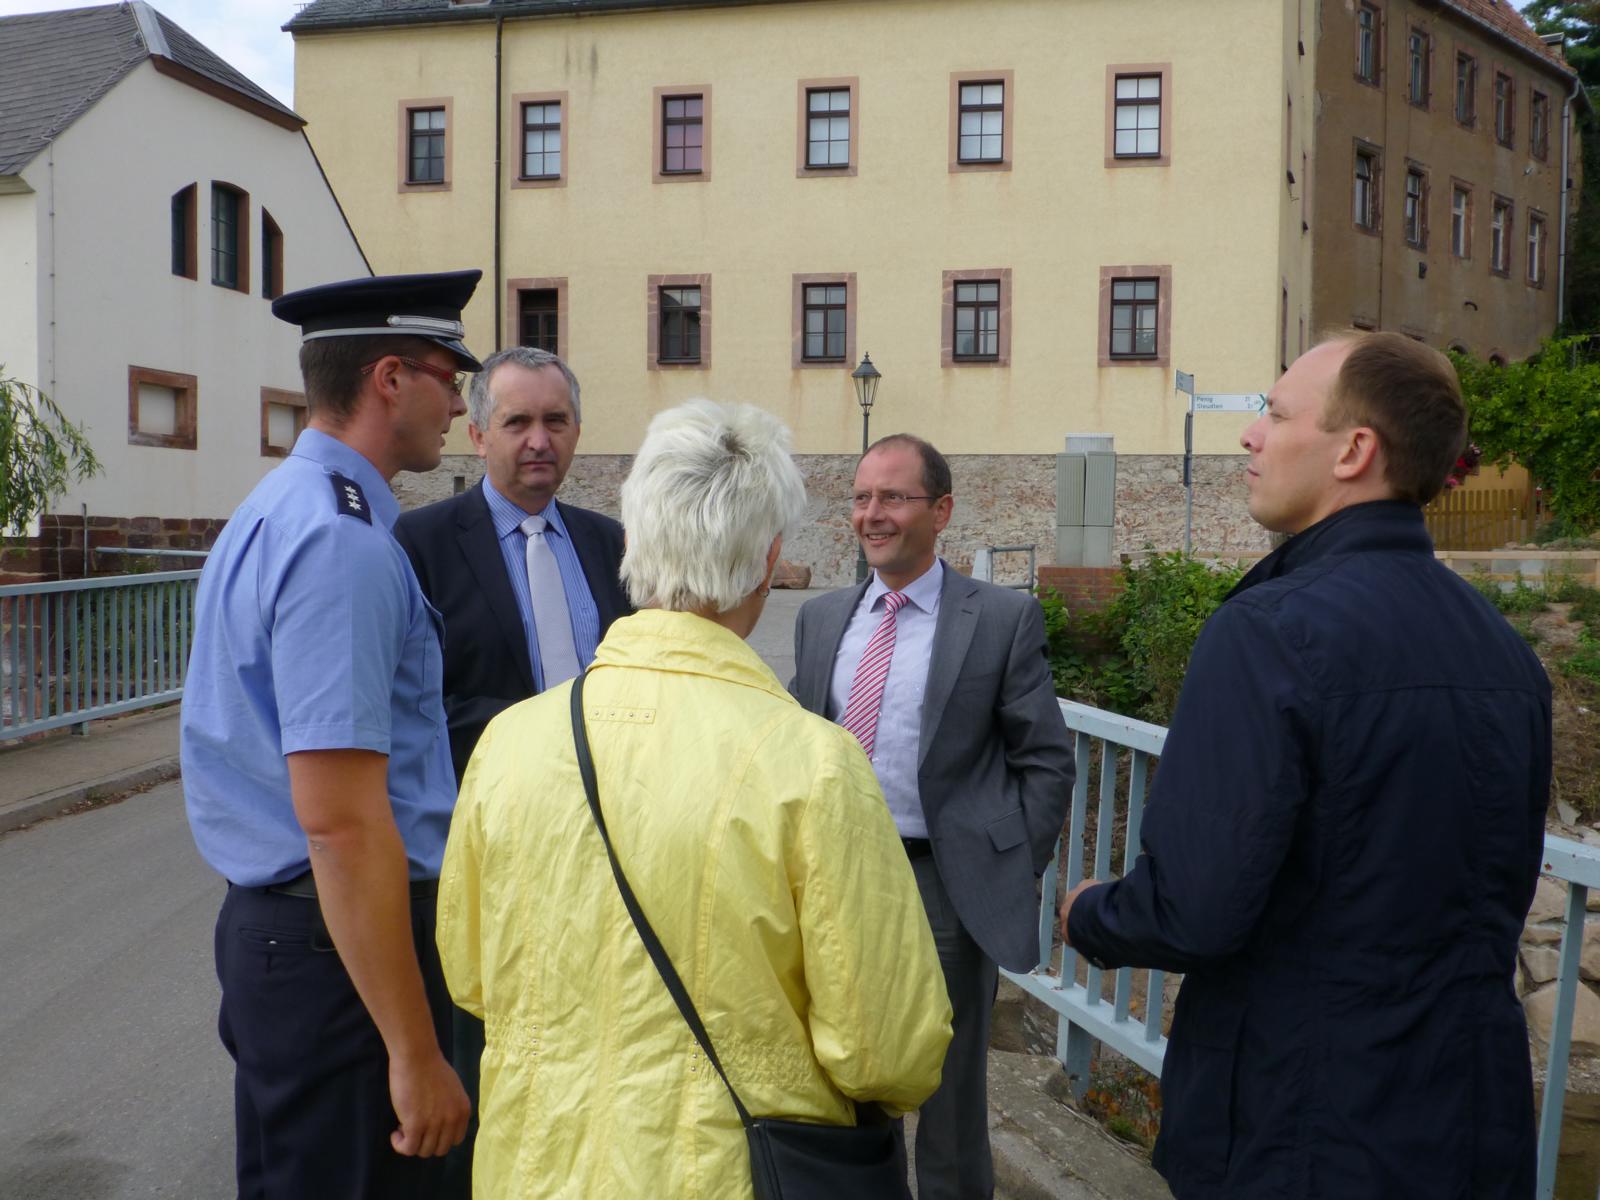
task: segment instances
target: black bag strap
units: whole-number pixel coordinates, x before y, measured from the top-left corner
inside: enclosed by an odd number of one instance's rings
[[[707,1058],[725,1085],[743,1125],[748,1129],[753,1123],[753,1119],[727,1077],[699,1015],[676,970],[641,908],[615,853],[600,804],[595,773],[586,732],[582,697],[587,671],[575,677],[571,693],[571,715],[578,762],[591,814],[604,842],[613,874],[625,905],[649,956],[676,1005]]]

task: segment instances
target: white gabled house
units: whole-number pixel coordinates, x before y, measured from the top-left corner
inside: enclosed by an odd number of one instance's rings
[[[304,421],[296,330],[271,317],[270,300],[284,291],[371,271],[303,131],[303,120],[144,2],[131,2],[0,19],[0,248],[0,367],[5,375],[37,386],[85,428],[105,473],[71,488],[42,520],[36,553],[12,558],[13,572],[71,575],[120,569],[110,555],[96,563],[91,546],[206,547],[239,500],[282,454]]]

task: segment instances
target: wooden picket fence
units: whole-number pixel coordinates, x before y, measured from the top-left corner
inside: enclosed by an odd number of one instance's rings
[[[1534,498],[1530,491],[1515,488],[1466,490],[1458,488],[1445,491],[1424,509],[1426,524],[1437,548],[1443,550],[1491,550],[1516,542],[1526,542],[1531,538],[1536,516]]]

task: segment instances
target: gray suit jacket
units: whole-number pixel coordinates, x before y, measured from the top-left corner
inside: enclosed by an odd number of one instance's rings
[[[937,866],[962,924],[986,954],[1008,970],[1027,971],[1039,962],[1036,878],[1046,867],[1063,823],[1075,774],[1072,741],[1059,710],[1046,656],[1042,611],[1033,596],[963,577],[946,565],[921,718],[918,784]],[[812,599],[801,608],[795,627],[796,676],[789,689],[806,709],[827,716],[836,653],[865,584]]]

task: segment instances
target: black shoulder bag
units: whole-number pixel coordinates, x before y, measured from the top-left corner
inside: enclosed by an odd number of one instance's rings
[[[605,844],[611,868],[623,900],[647,952],[689,1028],[726,1087],[746,1132],[755,1200],[909,1200],[910,1194],[895,1154],[894,1127],[885,1120],[872,1124],[841,1126],[752,1117],[727,1078],[701,1020],[679,976],[638,903],[614,851],[600,805],[594,769],[586,732],[582,696],[586,672],[575,679],[571,694],[571,716],[578,761],[591,813]],[[864,1105],[861,1112],[883,1117],[877,1105]]]

